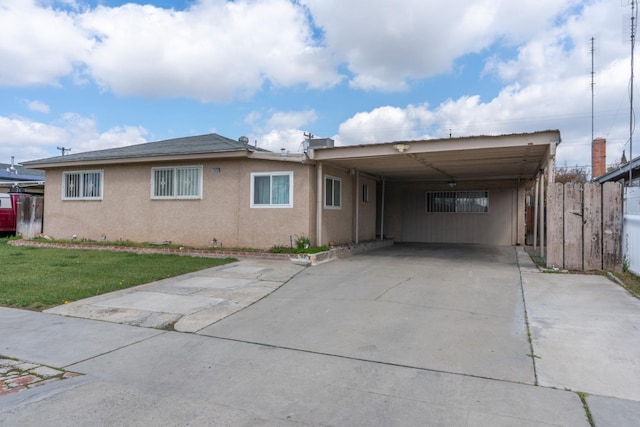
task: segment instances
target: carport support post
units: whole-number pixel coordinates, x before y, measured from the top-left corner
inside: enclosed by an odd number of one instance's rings
[[[540,251],[541,257],[545,257],[545,217],[544,188],[545,174],[546,170],[541,174],[540,191],[540,201],[539,205],[540,209]]]
[[[538,236],[538,213],[539,191],[540,184],[539,173],[536,178],[536,181],[534,186],[535,190],[534,201],[534,223],[533,240],[534,252],[537,248]]]
[[[382,178],[382,184],[381,205],[381,209],[380,216],[381,220],[380,225],[380,240],[384,240],[384,222],[385,200],[385,180],[386,179]]]
[[[359,170],[355,170],[355,188],[354,195],[355,211],[355,215],[354,234],[355,232],[354,240],[355,244],[359,244],[359,205],[360,207],[359,199],[360,179],[360,174]]]
[[[316,246],[322,246],[322,226],[323,216],[322,218],[323,210],[323,166],[322,162],[317,162],[317,178],[316,201],[317,199],[316,208]]]

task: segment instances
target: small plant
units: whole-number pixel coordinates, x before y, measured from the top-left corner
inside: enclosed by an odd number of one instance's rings
[[[622,271],[626,274],[629,270],[630,264],[628,257],[625,255],[623,259],[622,267]]]
[[[308,249],[310,246],[310,239],[308,236],[302,235],[300,236],[296,236],[295,244],[297,249]]]
[[[302,248],[292,248],[288,246],[275,246],[269,249],[269,253],[277,253],[300,254],[312,254],[320,252],[328,251],[330,249],[329,246],[323,245],[325,246]]]

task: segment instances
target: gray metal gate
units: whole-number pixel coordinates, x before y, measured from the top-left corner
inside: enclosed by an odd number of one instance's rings
[[[626,187],[624,197],[624,212],[623,235],[623,244],[624,262],[630,271],[637,275],[640,275],[640,187]]]

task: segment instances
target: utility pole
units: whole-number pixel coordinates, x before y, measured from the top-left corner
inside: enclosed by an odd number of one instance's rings
[[[632,11],[631,16],[631,65],[630,88],[630,109],[629,132],[630,155],[629,157],[630,161],[629,170],[629,186],[632,186],[633,173],[632,169],[633,159],[633,133],[634,111],[633,106],[634,84],[634,59],[635,37],[637,15],[636,0],[631,0],[631,7]]]
[[[595,83],[594,78],[595,74],[594,67],[594,56],[595,50],[594,43],[595,39],[593,36],[591,39],[591,51],[590,49],[591,57],[591,96],[592,94],[591,101],[591,139],[592,145],[594,140],[594,91]]]
[[[63,146],[58,146],[57,149],[61,151],[61,155],[64,156],[66,152],[71,151],[71,148],[67,148]]]

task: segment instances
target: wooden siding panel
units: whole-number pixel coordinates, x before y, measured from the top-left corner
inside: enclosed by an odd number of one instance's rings
[[[584,185],[583,200],[583,229],[584,243],[583,254],[584,270],[602,270],[602,186],[597,183],[587,183]]]
[[[562,268],[564,264],[564,186],[560,183],[553,183],[548,186],[547,201],[547,267],[551,268],[555,267]]]
[[[580,184],[566,183],[564,191],[564,265],[566,269],[573,270],[583,270],[582,253],[583,244],[582,227],[583,216],[582,209],[582,187]]]
[[[622,199],[622,187],[620,183],[607,182],[603,185],[602,202],[603,228],[603,268],[606,270],[610,269],[618,271],[622,269],[622,226],[623,222]]]

